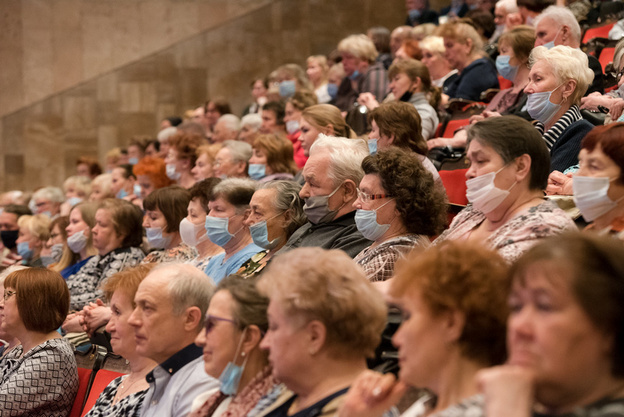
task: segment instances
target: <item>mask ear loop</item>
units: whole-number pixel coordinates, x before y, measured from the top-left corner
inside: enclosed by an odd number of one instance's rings
[[[244,352],[240,352],[242,345],[247,328],[247,326],[243,331],[243,332],[239,340],[239,342],[232,362],[235,364],[238,357],[240,353],[244,360],[241,366],[243,370],[245,366],[249,356]]]

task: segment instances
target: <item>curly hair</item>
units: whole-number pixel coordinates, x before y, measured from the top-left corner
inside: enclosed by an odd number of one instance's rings
[[[506,323],[509,312],[507,300],[511,285],[511,280],[508,276],[508,264],[498,253],[478,245],[469,245],[464,242],[449,241],[423,252],[413,253],[397,263],[389,294],[394,297],[412,298],[417,293],[435,316],[447,311],[460,311],[465,317],[465,323],[458,341],[463,355],[487,366],[491,366],[503,363],[506,357]]]
[[[395,199],[396,207],[407,230],[411,233],[433,236],[438,234],[446,227],[447,219],[447,199],[442,187],[436,184],[431,173],[424,168],[419,155],[392,147],[376,154],[367,156],[362,163],[362,168],[366,175],[373,174],[378,176],[386,193]]]
[[[199,135],[184,131],[179,131],[175,135],[169,138],[169,145],[177,151],[178,155],[178,159],[188,159],[191,163],[191,167],[194,166],[197,158],[196,152],[199,147],[205,143],[204,138]]]
[[[166,164],[162,159],[154,157],[146,156],[140,160],[137,164],[133,166],[133,173],[135,176],[144,175],[149,177],[155,189],[166,187],[176,182],[167,177],[166,172]]]

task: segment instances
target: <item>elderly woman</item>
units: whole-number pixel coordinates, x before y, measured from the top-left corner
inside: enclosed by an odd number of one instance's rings
[[[570,415],[621,416],[624,396],[624,292],[624,252],[620,242],[582,234],[575,234],[550,238],[532,248],[512,267],[511,276],[513,280],[509,301],[510,313],[507,338],[509,355],[506,365],[482,371],[479,382],[484,394],[487,415],[529,416],[537,414],[545,416]]]
[[[277,384],[268,361],[267,352],[260,349],[261,340],[268,329],[267,309],[269,300],[258,292],[255,279],[247,279],[231,274],[220,283],[210,301],[205,321],[205,330],[200,332],[195,341],[197,345],[203,348],[206,373],[222,382],[219,392],[209,392],[195,399],[195,405],[189,417],[207,417],[223,415],[231,415],[246,416],[256,405],[261,398],[275,388]],[[232,380],[232,369],[240,369],[240,379]]]
[[[40,268],[30,268],[13,272],[4,281],[2,329],[17,338],[21,343],[3,357],[0,363],[1,374],[0,381],[0,407],[3,416],[39,415],[65,417],[69,415],[78,389],[78,380],[77,367],[72,347],[68,341],[62,338],[56,330],[62,323],[68,312],[70,297],[66,283],[58,272]]]
[[[214,170],[214,175],[223,179],[228,178],[243,178],[247,177],[249,160],[252,155],[252,146],[245,142],[228,140],[223,143],[222,148],[217,152],[213,166]]]
[[[4,304],[0,299],[0,340],[2,344],[0,347],[0,359],[17,346],[20,345],[20,341],[13,335],[9,332],[5,331],[2,325],[3,316]],[[4,295],[4,282],[8,275],[15,271],[29,268],[21,265],[13,265],[0,272],[0,293]]]
[[[431,394],[424,395],[403,415],[441,415],[482,416],[483,398],[478,393],[478,386],[475,378],[479,370],[502,363],[505,359],[505,325],[508,314],[507,299],[510,285],[507,275],[507,265],[501,256],[479,246],[467,246],[459,242],[450,242],[419,254],[413,254],[397,267],[396,277],[390,282],[390,298],[401,310],[404,318],[392,341],[398,349],[400,370],[398,383],[392,374],[383,375],[372,371],[365,371],[350,388],[340,417],[380,416],[400,399],[407,386],[427,389]]]
[[[249,227],[253,242],[264,250],[251,258],[240,268],[237,275],[246,276],[258,273],[265,267],[272,258],[286,243],[293,233],[308,220],[303,211],[303,202],[299,195],[301,189],[300,185],[291,181],[272,181],[260,185],[252,197],[250,204],[251,211],[245,223]]]
[[[431,79],[432,85],[439,88],[442,88],[447,79],[453,79],[457,77],[457,70],[453,69],[445,57],[444,38],[437,36],[426,36],[419,44],[422,54],[421,62],[427,66]]]
[[[249,174],[250,178],[262,182],[266,182],[274,180],[292,180],[298,169],[293,158],[293,146],[290,141],[280,136],[273,134],[265,134],[260,136],[253,142],[253,153],[249,161]]]
[[[549,170],[549,157],[547,148],[539,134],[527,121],[514,116],[503,116],[484,120],[468,127],[468,139],[467,157],[471,165],[466,174],[467,182],[467,197],[470,204],[455,217],[449,228],[433,243],[459,239],[471,243],[484,244],[499,251],[509,262],[513,261],[540,239],[569,230],[577,230],[573,221],[553,203],[544,199],[543,191],[546,186]]]
[[[542,46],[534,47],[529,59],[531,67],[529,78],[529,82],[524,91],[528,95],[526,108],[530,116],[538,121],[536,126],[549,148],[551,157],[551,170],[563,171],[578,163],[578,155],[582,138],[593,128],[592,124],[582,118],[578,105],[592,80],[594,75],[593,71],[588,68],[588,58],[582,51],[565,46],[556,46],[549,50]]]
[[[19,231],[18,238],[16,242],[18,255],[21,256],[23,264],[29,266],[44,266],[41,257],[41,253],[46,243],[50,237],[50,218],[42,214],[38,214],[33,216],[26,215],[19,217],[18,221]]]
[[[153,191],[144,201],[145,215],[143,221],[143,227],[145,228],[147,241],[150,247],[157,250],[150,252],[148,256],[143,259],[143,263],[185,261],[196,258],[197,252],[194,248],[183,243],[180,234],[179,225],[186,215],[191,196],[188,190],[178,186],[170,186]]]
[[[169,179],[166,173],[166,166],[163,160],[156,157],[146,156],[140,160],[137,164],[133,166],[133,173],[136,177],[141,190],[141,198],[145,199],[150,193],[157,189],[171,185],[175,183],[173,180]]]
[[[61,206],[61,215],[67,215],[71,207],[82,201],[87,200],[91,191],[91,178],[84,176],[71,176],[64,181],[63,186],[63,190],[65,194],[66,202]],[[63,211],[65,204],[68,208],[64,214]]]
[[[208,239],[223,249],[224,253],[214,256],[207,265],[204,271],[217,284],[225,277],[235,272],[249,259],[255,254],[261,251],[261,248],[254,244],[249,229],[245,222],[249,214],[249,203],[257,187],[253,180],[232,178],[223,181],[214,187],[212,198],[209,202],[209,212],[205,222]]]
[[[396,100],[412,104],[418,112],[421,119],[421,132],[423,137],[427,140],[432,137],[439,124],[439,120],[436,109],[438,107],[440,99],[440,94],[439,90],[431,85],[431,81],[427,67],[422,62],[412,59],[399,60],[390,67],[388,71],[388,75],[390,82],[390,90]],[[370,110],[379,107],[379,103],[369,94],[363,94],[358,98],[358,102],[364,105]]]
[[[374,155],[368,156],[362,161],[362,168],[365,174],[358,187],[358,199],[352,204],[357,210],[355,217],[356,226],[365,238],[374,241],[372,245],[358,254],[354,259],[364,270],[369,281],[385,281],[394,275],[395,262],[413,249],[429,247],[429,237],[439,234],[445,228],[447,217],[447,203],[443,188],[435,183],[433,177],[422,165],[417,155],[395,148],[390,148]]]
[[[212,144],[210,145],[203,145],[198,147],[196,151],[196,158],[195,165],[191,171],[194,177],[195,181],[200,181],[204,179],[214,177],[214,165],[217,152],[221,149],[221,144]]]
[[[115,198],[115,194],[112,190],[112,174],[106,173],[97,176],[91,183],[91,193],[89,196],[89,201],[94,202],[100,202],[108,198]]]
[[[298,248],[283,256],[276,257],[258,283],[259,290],[270,298],[268,310],[269,329],[260,346],[269,350],[269,360],[273,368],[273,375],[289,389],[261,414],[268,417],[291,415],[309,415],[315,409],[315,415],[334,415],[349,387],[358,375],[366,369],[366,358],[371,355],[381,339],[381,334],[386,321],[386,306],[381,296],[366,279],[361,269],[343,251],[314,248]]]
[[[172,180],[176,181],[178,185],[188,189],[196,182],[191,171],[195,165],[196,159],[196,152],[199,146],[205,143],[205,139],[198,135],[183,131],[179,131],[177,134],[169,138],[169,149],[168,154],[165,160],[166,164],[166,172],[168,177]]]
[[[292,142],[293,146],[294,159],[297,167],[302,168],[305,164],[307,158],[299,140],[301,135],[300,122],[302,111],[318,103],[317,99],[313,92],[309,90],[301,90],[296,92],[293,96],[288,99],[285,105],[284,121],[288,139]]]
[[[199,255],[188,262],[203,271],[212,257],[223,252],[223,249],[208,239],[205,224],[209,209],[209,201],[213,199],[213,193],[214,187],[222,181],[217,178],[209,178],[198,182],[189,190],[190,194],[190,199],[187,209],[187,216],[180,223],[179,228],[182,241],[187,245],[196,249]]]
[[[45,187],[38,190],[33,194],[31,204],[35,205],[32,211],[36,214],[43,214],[50,218],[54,218],[59,215],[62,203],[66,200],[63,191],[57,187]]]
[[[332,98],[328,91],[328,75],[329,67],[326,56],[321,55],[315,55],[307,58],[306,62],[307,66],[306,73],[313,86],[319,104],[331,102]]]
[[[300,128],[302,133],[299,140],[304,151],[305,156],[308,157],[310,148],[320,133],[330,136],[353,138],[357,136],[345,122],[338,108],[332,105],[326,104],[320,104],[306,108],[302,113],[300,121]]]
[[[77,310],[81,309],[90,302],[94,302],[103,295],[98,288],[105,279],[126,268],[138,264],[145,256],[139,247],[142,243],[142,213],[140,209],[127,201],[116,199],[105,199],[97,210],[95,216],[95,225],[91,231],[93,245],[98,254],[89,259],[80,270],[68,278],[67,282],[71,295],[71,308]]]
[[[98,207],[98,203],[92,203],[87,202],[80,203],[73,207],[69,214],[69,222],[65,229],[65,233],[67,237],[60,260],[55,264],[50,269],[57,271],[66,279],[80,270],[88,260],[97,253],[93,245],[91,230],[95,225],[95,213]]]
[[[241,118],[241,129],[239,133],[238,140],[245,142],[251,145],[255,139],[260,133],[260,128],[262,124],[262,117],[258,114],[247,114]]]
[[[114,353],[125,358],[130,369],[129,374],[117,378],[110,383],[102,392],[94,405],[84,416],[95,417],[103,416],[116,417],[139,416],[144,397],[149,386],[145,376],[157,365],[154,361],[136,353],[135,329],[128,324],[128,319],[136,306],[133,300],[139,285],[155,264],[139,265],[139,266],[117,273],[104,282],[102,288],[109,303],[112,313],[105,330],[110,333],[110,342]]]
[[[475,101],[479,101],[482,92],[491,88],[499,88],[497,69],[488,58],[482,57],[481,51],[483,43],[477,31],[467,23],[451,22],[440,26],[437,34],[444,38],[445,56],[452,68],[458,70],[458,77],[446,81],[444,85],[444,94],[452,99],[457,98]]]
[[[386,149],[392,146],[416,153],[424,167],[431,173],[436,181],[441,183],[440,177],[437,170],[433,164],[426,156],[427,152],[427,144],[421,133],[421,119],[418,111],[413,105],[402,102],[389,102],[381,105],[375,109],[370,113],[371,125],[372,130],[369,135],[369,150],[374,153],[380,150]]]

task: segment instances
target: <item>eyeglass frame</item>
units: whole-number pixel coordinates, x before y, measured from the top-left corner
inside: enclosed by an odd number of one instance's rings
[[[9,290],[5,290],[3,294],[3,298],[5,302],[6,301],[12,296],[17,294],[17,291]]]
[[[238,325],[238,322],[235,320],[221,317],[212,315],[206,315],[204,320],[205,322],[204,326],[204,330],[206,334],[211,332],[215,325],[214,321],[216,321],[229,322],[233,324]]]
[[[393,197],[392,196],[387,194],[368,194],[362,191],[358,188],[357,187],[356,190],[358,198],[359,199],[364,203],[368,203],[368,202],[380,199],[389,198]]]

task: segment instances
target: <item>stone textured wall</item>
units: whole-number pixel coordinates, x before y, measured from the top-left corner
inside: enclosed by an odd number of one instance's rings
[[[236,112],[240,112],[249,98],[249,82],[253,77],[265,75],[279,65],[288,62],[303,64],[307,55],[331,52],[341,38],[352,33],[364,32],[369,26],[382,25],[390,28],[401,24],[405,17],[404,0],[105,0],[3,0],[0,20],[6,29],[0,40],[0,58],[3,63],[0,78],[0,190],[31,189],[45,185],[61,185],[63,179],[74,173],[75,159],[82,154],[102,157],[112,147],[126,145],[131,136],[137,134],[155,134],[160,120],[167,116],[180,114],[211,96],[227,96]]]

